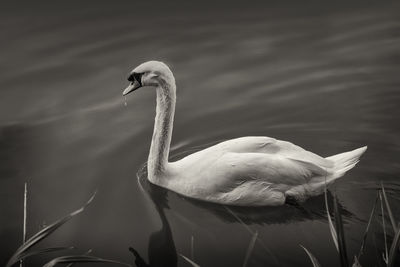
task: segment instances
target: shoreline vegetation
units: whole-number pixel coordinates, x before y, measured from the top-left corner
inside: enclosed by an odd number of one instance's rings
[[[377,255],[381,255],[381,259],[377,258],[376,266],[382,266],[382,261],[386,267],[394,267],[396,259],[400,250],[400,226],[393,214],[385,189],[383,182],[378,190],[376,195],[362,239],[359,252],[350,259],[347,252],[344,225],[342,219],[342,212],[337,197],[333,193],[333,213],[328,205],[327,191],[326,187],[324,192],[325,200],[325,205],[329,229],[339,258],[341,267],[362,267],[362,257],[365,253],[367,238],[371,233],[371,226],[373,221],[379,219],[378,216],[381,216],[384,242],[384,249],[379,249],[375,246]],[[70,267],[75,263],[109,263],[113,265],[120,265],[134,267],[131,264],[109,259],[88,255],[92,252],[90,248],[85,254],[75,255],[66,252],[76,249],[73,247],[56,247],[44,248],[36,250],[33,247],[49,236],[60,227],[77,215],[83,212],[95,198],[97,190],[82,207],[45,227],[26,240],[27,210],[27,199],[28,191],[27,182],[24,185],[24,203],[23,232],[22,236],[23,243],[14,253],[7,262],[6,267],[19,266],[24,267],[24,260],[30,257],[56,252],[65,251],[65,255],[54,258],[48,261],[43,267],[51,267],[63,263]],[[242,221],[227,207],[225,207],[249,232],[252,236],[245,255],[242,266],[247,267],[253,250],[258,238],[258,232],[252,230]],[[190,258],[182,254],[178,255],[193,267],[199,267],[194,258],[194,237],[191,236],[190,245],[191,243]],[[317,258],[311,251],[301,244],[299,244],[309,258],[311,263],[310,266],[317,267],[322,267]],[[134,248],[130,247],[129,250],[135,257],[135,265],[138,267],[146,267],[151,266],[144,261],[140,255]],[[387,223],[392,227],[393,237],[388,234],[386,228]],[[385,219],[386,215],[389,219],[388,223]],[[390,245],[387,241],[391,240]]]

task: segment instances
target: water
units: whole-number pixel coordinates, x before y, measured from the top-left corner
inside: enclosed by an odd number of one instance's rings
[[[358,252],[364,229],[381,180],[385,183],[395,215],[399,220],[400,176],[399,102],[400,98],[400,19],[399,4],[360,4],[329,6],[317,4],[264,5],[204,4],[197,6],[179,3],[168,6],[121,1],[113,5],[98,2],[83,4],[79,2],[6,5],[1,9],[0,76],[0,206],[1,218],[0,229],[1,263],[5,262],[22,240],[23,184],[28,181],[28,236],[58,218],[78,208],[98,189],[98,194],[87,210],[55,232],[42,246],[75,246],[81,254],[91,248],[93,255],[134,263],[128,247],[134,247],[144,259],[157,267],[157,261],[187,266],[179,253],[189,257],[193,253],[196,262],[203,266],[242,266],[253,232],[259,233],[247,266],[311,266],[299,243],[308,248],[324,266],[338,266],[339,262],[328,228],[322,197],[311,199],[304,206],[254,209],[235,209],[189,200],[146,184],[142,170],[147,158],[153,126],[155,103],[155,91],[147,87],[129,95],[129,105],[121,105],[121,93],[127,84],[126,77],[130,70],[145,60],[156,59],[165,61],[171,66],[177,81],[177,105],[171,155],[178,158],[190,152],[221,140],[248,135],[265,135],[293,142],[316,153],[327,156],[366,145],[370,146],[358,166],[331,188],[337,195],[344,213],[348,253],[351,257]],[[374,221],[376,236],[368,238],[367,253],[361,260],[362,266],[374,266],[376,257],[373,239],[382,252],[383,238],[378,222]],[[43,264],[44,258],[37,258],[27,262],[32,266]]]

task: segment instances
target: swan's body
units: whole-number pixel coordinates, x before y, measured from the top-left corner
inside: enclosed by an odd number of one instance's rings
[[[166,188],[188,197],[229,205],[250,206],[283,205],[288,196],[300,201],[322,193],[325,187],[354,167],[366,149],[365,147],[326,158],[321,157],[289,142],[282,141],[267,137],[245,137],[229,140],[192,154],[175,162],[168,162],[176,97],[175,80],[171,71],[163,62],[151,61],[142,64],[133,70],[128,80],[132,82],[124,92],[124,96],[140,87],[148,85],[156,87],[157,95],[157,105],[154,131],[148,161],[148,178],[150,182]]]

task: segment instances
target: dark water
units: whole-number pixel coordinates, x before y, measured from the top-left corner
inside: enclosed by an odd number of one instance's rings
[[[138,91],[128,97],[126,107],[120,92],[127,85],[126,74],[138,64],[151,59],[163,60],[171,66],[177,80],[177,106],[171,154],[175,156],[220,140],[249,135],[265,135],[293,142],[320,155],[327,156],[366,145],[370,147],[358,165],[330,189],[337,194],[343,210],[348,250],[350,257],[358,252],[365,226],[381,180],[385,183],[396,216],[399,221],[400,177],[400,112],[400,6],[396,4],[352,4],[324,5],[310,2],[306,5],[294,4],[237,5],[230,3],[191,5],[177,2],[168,6],[121,1],[107,4],[93,1],[83,3],[5,3],[0,11],[0,213],[0,264],[5,262],[22,240],[23,183],[28,181],[28,235],[35,233],[42,226],[78,208],[98,189],[98,195],[86,211],[66,224],[45,241],[42,246],[76,246],[79,254],[92,247],[94,255],[134,263],[128,247],[133,247],[154,266],[164,261],[169,265],[188,266],[178,253],[190,257],[192,242],[195,261],[202,266],[242,266],[253,232],[259,234],[247,266],[312,266],[299,243],[311,250],[324,266],[338,266],[339,262],[329,231],[322,198],[311,199],[304,206],[255,209],[233,209],[189,200],[153,187],[142,181],[143,191],[139,185],[137,176],[147,159],[153,125],[155,94],[152,90]],[[374,266],[377,262],[373,238],[380,254],[383,249],[383,238],[377,217],[373,227],[376,236],[368,238],[367,253],[361,260],[362,266]],[[31,266],[43,264],[45,257],[28,262]],[[388,226],[389,241],[394,234]]]

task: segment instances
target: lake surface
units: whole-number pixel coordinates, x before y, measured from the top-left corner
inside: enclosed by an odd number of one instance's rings
[[[133,257],[127,247],[134,247],[151,266],[170,265],[189,266],[178,254],[191,257],[202,266],[242,266],[254,232],[259,233],[247,266],[312,266],[300,244],[308,248],[324,266],[339,266],[339,261],[328,227],[323,197],[312,198],[301,207],[287,206],[257,209],[234,209],[187,199],[147,184],[143,170],[150,144],[155,112],[155,91],[147,88],[128,95],[126,107],[121,93],[126,86],[129,71],[146,60],[161,60],[170,65],[177,81],[177,103],[171,157],[176,158],[219,141],[247,135],[264,135],[290,141],[323,156],[328,156],[367,145],[368,149],[358,165],[329,189],[337,195],[343,212],[349,258],[358,253],[363,233],[381,181],[385,184],[395,217],[399,220],[400,184],[400,11],[400,4],[339,4],[335,6],[310,2],[306,5],[294,4],[237,5],[229,3],[193,5],[177,2],[168,6],[122,1],[106,4],[99,1],[58,3],[6,3],[0,11],[0,249],[0,264],[5,263],[22,241],[23,201],[24,181],[28,183],[27,230],[29,236],[48,224],[83,205],[97,189],[97,196],[84,212],[63,226],[42,243],[40,247],[75,246],[77,255],[93,248],[92,255],[133,263]],[[367,253],[361,259],[362,266],[374,266],[384,246],[379,216],[373,222],[373,233],[367,240]],[[27,266],[39,266],[49,259],[38,257],[27,262]],[[388,239],[392,240],[393,232],[388,225]]]

